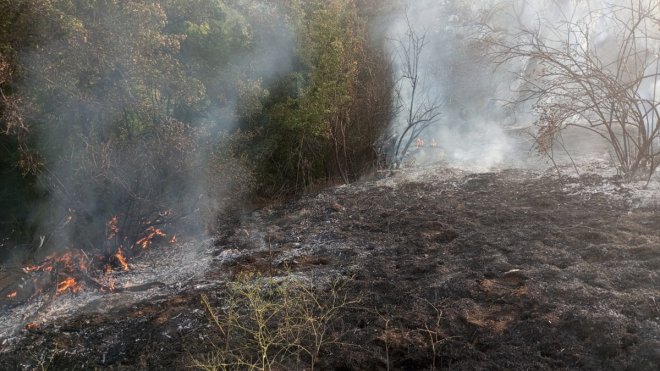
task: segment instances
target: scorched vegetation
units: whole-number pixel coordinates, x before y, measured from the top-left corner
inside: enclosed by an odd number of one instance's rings
[[[660,364],[660,179],[660,2],[653,0],[0,0],[0,369],[402,370],[519,369],[656,370]]]

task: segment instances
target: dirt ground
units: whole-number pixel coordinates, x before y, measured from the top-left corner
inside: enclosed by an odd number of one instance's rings
[[[190,365],[191,359],[212,350],[213,330],[198,298],[204,293],[220,303],[223,283],[242,272],[277,275],[294,273],[321,280],[330,277],[346,277],[350,296],[362,297],[361,307],[344,312],[335,330],[342,329],[342,344],[323,350],[317,368],[332,370],[514,369],[657,370],[660,364],[660,208],[654,192],[639,193],[616,179],[593,175],[562,178],[550,172],[511,169],[488,173],[469,173],[456,170],[438,169],[389,175],[351,185],[337,187],[282,204],[223,219],[217,231],[213,263],[204,278],[140,302],[108,308],[82,308],[77,315],[59,319],[34,329],[26,329],[0,345],[0,369],[32,369],[44,366],[53,369],[181,369]]]

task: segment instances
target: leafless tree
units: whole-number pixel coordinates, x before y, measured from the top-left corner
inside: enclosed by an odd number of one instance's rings
[[[441,105],[423,88],[420,66],[421,59],[424,48],[427,44],[426,33],[418,34],[406,13],[406,31],[404,35],[394,40],[396,47],[396,52],[400,66],[400,74],[397,89],[401,114],[405,115],[405,127],[401,135],[397,138],[394,155],[394,167],[399,168],[407,152],[411,145],[425,129],[437,122],[441,114]]]
[[[513,61],[523,62],[527,67],[517,75],[521,81],[517,103],[532,102],[537,115],[536,147],[543,153],[549,154],[554,143],[558,142],[563,130],[569,127],[583,128],[604,139],[610,146],[620,171],[629,179],[644,173],[651,175],[660,164],[660,126],[660,99],[657,95],[660,66],[659,51],[660,43],[660,3],[653,0],[636,0],[627,5],[607,5],[597,9],[589,7],[583,16],[565,15],[560,23],[551,24],[541,21],[534,27],[520,25],[514,35],[490,38],[490,42],[496,47],[494,53],[497,63],[506,64]]]

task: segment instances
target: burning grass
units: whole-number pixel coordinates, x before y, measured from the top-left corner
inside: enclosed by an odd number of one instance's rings
[[[153,242],[154,238],[159,237],[164,237],[167,235],[159,229],[152,226],[149,226],[146,231],[145,236],[137,240],[134,246],[138,246],[144,249],[149,248]]]
[[[121,265],[124,271],[128,271],[129,269],[129,267],[123,252],[121,248],[119,248],[115,254],[114,256]]]
[[[115,274],[130,271],[129,259],[140,251],[150,248],[154,243],[164,240],[167,234],[160,229],[152,225],[148,225],[127,251],[122,242],[129,241],[128,235],[122,234],[118,216],[113,216],[105,223],[106,235],[102,249],[95,253],[89,253],[79,249],[69,249],[52,253],[39,263],[23,267],[22,272],[28,275],[30,284],[22,286],[5,295],[10,299],[43,294],[54,288],[54,295],[62,295],[66,293],[76,294],[83,290],[91,288],[104,292],[114,292],[125,288],[117,286]],[[67,225],[74,221],[74,213],[70,210],[63,224]],[[160,218],[171,215],[171,210],[164,213],[159,213]],[[171,244],[176,243],[176,235],[167,241]],[[21,290],[25,291],[25,295],[20,295]]]

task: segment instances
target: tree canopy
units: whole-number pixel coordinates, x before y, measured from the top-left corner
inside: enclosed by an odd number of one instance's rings
[[[71,209],[91,220],[122,213],[148,219],[152,207],[169,208],[195,204],[202,194],[209,215],[229,201],[256,194],[268,196],[295,193],[320,182],[349,181],[375,165],[378,159],[372,145],[388,123],[391,109],[391,79],[388,60],[379,37],[369,35],[369,17],[378,13],[370,2],[349,0],[317,1],[167,0],[10,0],[0,3],[0,165],[3,199],[0,229],[7,233],[20,229],[28,237],[37,227],[54,229]]]

